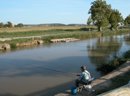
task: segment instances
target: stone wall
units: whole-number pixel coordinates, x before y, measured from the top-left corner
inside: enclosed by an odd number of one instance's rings
[[[5,44],[0,44],[0,50],[10,50],[11,46],[10,48],[10,44],[4,43]]]
[[[33,40],[33,41],[21,43],[17,43],[16,46],[17,47],[22,47],[29,46],[40,45],[44,43],[42,40]],[[2,43],[4,44],[0,44],[0,50],[5,50],[6,51],[11,49],[11,45],[7,43]]]
[[[99,96],[130,96],[130,81],[128,84],[124,86],[111,91],[98,95]]]
[[[39,45],[43,44],[43,41],[41,40],[33,40],[33,41],[21,43],[17,43],[16,46],[17,47],[32,46],[35,45]]]

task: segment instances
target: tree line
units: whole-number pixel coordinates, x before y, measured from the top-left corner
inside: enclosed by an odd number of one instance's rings
[[[8,28],[17,27],[21,27],[25,26],[21,23],[19,23],[15,25],[11,22],[9,20],[8,22],[4,24],[3,22],[0,22],[0,28]]]
[[[118,26],[121,25],[130,25],[130,15],[129,15],[124,19],[123,20],[122,14],[118,11],[120,10],[114,9],[113,10],[110,4],[107,4],[106,0],[95,0],[95,1],[91,3],[91,6],[88,13],[91,14],[87,21],[88,26],[89,25],[92,24],[92,25],[96,25],[98,29],[98,31],[102,31],[103,29],[107,27],[108,29],[108,27],[112,30],[118,30]],[[5,24],[1,22],[0,24],[0,28],[6,27],[10,28],[11,27],[21,27],[25,26],[21,23],[20,23],[16,25],[15,25],[11,22],[9,21]]]
[[[126,25],[130,24],[130,15],[125,18],[125,21],[123,18],[120,12],[118,12],[120,11],[116,9],[112,9],[110,4],[107,4],[106,0],[95,0],[95,1],[91,3],[91,6],[88,13],[91,14],[89,18],[88,19],[87,23],[88,25],[92,24],[97,26],[98,30],[98,31],[102,31],[104,29],[102,28],[108,27],[112,30],[117,30],[120,23],[120,25],[126,24],[124,25]]]

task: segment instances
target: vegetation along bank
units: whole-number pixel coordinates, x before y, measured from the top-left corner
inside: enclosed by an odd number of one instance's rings
[[[95,38],[96,37],[109,36],[125,34],[129,33],[130,31],[127,27],[127,30],[126,28],[113,31],[108,30],[101,32],[99,32],[97,31],[95,26],[93,27],[81,27],[78,29],[61,29],[41,30],[37,31],[37,30],[30,31],[14,32],[0,32],[0,50],[12,49],[14,48],[28,46],[39,45],[45,43],[54,43],[53,40],[56,39],[60,39],[67,38],[65,39],[70,38],[74,40],[70,40],[68,41],[73,41],[77,40],[76,41],[80,39],[80,40],[85,39]],[[6,49],[5,46],[8,46]],[[60,41],[63,42],[63,40]],[[4,49],[3,47],[4,45]]]

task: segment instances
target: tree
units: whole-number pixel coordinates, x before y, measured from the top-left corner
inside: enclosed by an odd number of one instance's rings
[[[4,25],[1,21],[0,26],[1,29],[2,27],[3,29]]]
[[[125,25],[129,25],[128,24],[130,25],[130,15],[128,15],[125,19],[124,23],[125,21]]]
[[[98,31],[102,31],[102,27],[108,26],[109,24],[109,19],[111,12],[111,5],[108,5],[105,0],[97,0],[93,2],[92,1],[92,5],[89,11],[89,15],[90,13],[93,21],[94,21],[95,25],[97,25],[98,29]]]
[[[16,27],[21,27],[25,26],[21,23],[20,23],[15,26]]]
[[[9,27],[9,28],[13,27],[13,23],[9,21],[8,21],[6,25],[5,23],[5,27]]]
[[[111,25],[110,29],[113,30],[113,29],[117,29],[118,27],[118,25],[123,19],[120,12],[117,10],[112,10],[109,20],[109,22]]]
[[[91,16],[90,16],[87,21],[87,25],[92,25],[93,24],[93,20],[92,20]]]

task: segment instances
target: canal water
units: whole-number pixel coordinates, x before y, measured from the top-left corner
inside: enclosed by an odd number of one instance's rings
[[[62,92],[67,89],[72,87],[75,79],[77,79],[76,74],[80,72],[80,66],[85,65],[86,65],[88,70],[89,70],[93,77],[98,78],[102,76],[102,74],[98,71],[96,69],[99,65],[107,62],[115,56],[122,56],[123,53],[130,49],[130,42],[129,35],[119,35],[117,36],[100,38],[96,38],[87,40],[73,42],[65,43],[59,43],[55,44],[43,45],[38,47],[12,51],[11,52],[1,53],[0,56],[0,96],[48,96],[52,96],[58,92]]]

